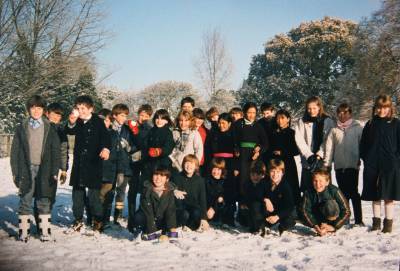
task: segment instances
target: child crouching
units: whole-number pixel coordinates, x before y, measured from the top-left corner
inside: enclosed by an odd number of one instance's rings
[[[285,165],[282,160],[272,159],[269,163],[268,167],[270,180],[267,183],[267,190],[266,199],[264,200],[266,209],[266,226],[269,227],[279,224],[278,228],[280,236],[285,231],[292,229],[295,224],[295,201],[292,193],[292,189],[288,181],[284,177],[285,169]]]
[[[317,170],[313,173],[312,180],[313,187],[307,190],[304,195],[301,210],[305,225],[314,229],[318,235],[323,236],[340,229],[348,220],[350,216],[350,209],[347,200],[339,189],[330,183],[330,176],[328,171],[321,169],[323,170]]]
[[[147,240],[154,240],[158,239],[163,240],[170,238],[177,238],[178,234],[176,231],[176,213],[175,200],[173,186],[169,182],[170,176],[171,174],[167,167],[163,166],[159,166],[154,170],[151,181],[144,181],[144,189],[141,197],[140,208],[133,218],[133,222],[136,232],[141,229],[145,234],[142,235],[142,239]]]
[[[205,182],[198,174],[199,166],[199,161],[195,155],[189,154],[183,158],[182,166],[183,170],[172,180],[176,186],[174,193],[176,198],[177,210],[177,219],[178,225],[183,227],[184,229],[199,230],[207,230],[209,227],[207,220],[206,209],[207,208]]]

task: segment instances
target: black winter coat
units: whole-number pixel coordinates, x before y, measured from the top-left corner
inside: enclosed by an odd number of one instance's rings
[[[175,199],[173,191],[173,186],[168,184],[168,190],[163,192],[160,198],[153,190],[152,185],[149,181],[144,183],[144,189],[142,194],[141,199],[140,207],[144,214],[146,218],[146,233],[152,233],[158,231],[157,225],[159,221],[163,221],[167,229],[169,230],[176,227],[176,214]]]
[[[171,162],[169,156],[172,152],[175,146],[172,133],[169,127],[165,126],[161,128],[154,126],[150,130],[147,136],[147,142],[144,149],[142,151],[142,156],[143,168],[142,179],[145,181],[150,179],[152,172],[154,168],[161,165],[170,168],[172,167]],[[149,157],[148,152],[149,148],[161,148],[163,153],[158,157]]]
[[[110,136],[105,126],[104,121],[94,114],[93,114],[90,120],[85,123],[79,118],[76,124],[76,132],[74,152],[74,158],[70,181],[70,185],[76,187],[87,187],[93,189],[101,189],[103,168],[102,165],[102,160],[99,155],[104,148],[111,149],[111,141]]]
[[[395,118],[392,120],[380,118],[376,116],[372,120],[368,121],[363,130],[360,145],[360,155],[364,162],[363,186],[362,199],[370,201],[383,200],[400,200],[400,121]]]
[[[266,197],[273,203],[274,211],[267,216],[274,215],[278,215],[280,219],[290,216],[294,212],[295,208],[295,202],[292,193],[291,188],[287,182],[283,180],[272,190],[273,186],[271,180],[267,180],[267,190]]]
[[[212,207],[213,209],[217,205],[217,201],[219,197],[225,198],[224,197],[224,180],[222,179],[218,180],[213,178],[214,177],[210,177],[206,179],[206,185],[207,205],[207,209]]]
[[[184,200],[177,199],[176,204],[178,209],[184,209],[186,206],[191,207],[200,208],[202,216],[202,219],[206,219],[206,212],[207,204],[206,193],[206,189],[205,182],[203,178],[196,174],[191,177],[187,177],[183,171],[175,176],[172,180],[175,185],[177,190],[184,191],[187,193]]]
[[[37,177],[39,185],[35,188],[35,197],[46,197],[51,198],[57,185],[57,180],[53,177],[58,175],[58,172],[61,166],[60,153],[60,139],[54,126],[50,124],[48,120],[43,118],[44,134],[40,168]],[[12,175],[14,176],[16,185],[19,189],[20,194],[24,194],[30,191],[31,185],[30,159],[28,137],[28,120],[24,120],[22,124],[17,127],[14,136],[11,151],[10,161],[11,165]]]
[[[102,161],[103,167],[102,182],[105,183],[109,183],[113,184],[116,179],[117,171],[117,166],[119,157],[118,152],[120,148],[120,144],[118,135],[117,131],[110,129],[108,131],[109,135],[110,133],[111,146],[110,151],[110,155],[108,160]]]

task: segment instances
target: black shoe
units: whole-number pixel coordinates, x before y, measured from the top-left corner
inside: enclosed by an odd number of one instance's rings
[[[84,225],[83,221],[81,220],[75,220],[75,221],[71,227],[74,231],[79,232],[82,228]]]
[[[381,229],[381,218],[374,217],[372,218],[373,222],[371,229],[371,231],[376,231]]]
[[[383,222],[383,228],[382,233],[390,233],[392,232],[393,220],[394,219],[387,219],[385,218]]]

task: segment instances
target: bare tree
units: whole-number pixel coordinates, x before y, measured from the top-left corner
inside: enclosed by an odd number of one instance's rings
[[[233,70],[233,64],[226,47],[225,42],[219,30],[215,28],[214,29],[203,34],[201,51],[199,57],[194,62],[195,73],[201,83],[202,87],[209,96],[209,97],[213,96],[218,89],[225,89],[229,88],[230,80]]]
[[[0,84],[0,105],[5,105],[16,96],[22,97],[37,93],[40,88],[55,76],[66,76],[65,71],[79,63],[84,57],[86,62],[92,58],[93,53],[102,47],[106,34],[101,25],[103,17],[98,0],[0,0],[0,51],[0,63],[3,71],[7,69],[12,71],[15,92],[13,96],[6,95],[10,90],[9,84],[4,83]],[[53,61],[55,53],[58,55],[57,62]],[[10,78],[10,72],[4,73]],[[0,78],[1,82],[6,78]]]

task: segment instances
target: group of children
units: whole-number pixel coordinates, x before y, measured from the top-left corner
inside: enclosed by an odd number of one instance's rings
[[[352,109],[346,102],[337,106],[337,120],[327,116],[320,97],[311,97],[306,101],[304,115],[292,126],[290,113],[283,109],[276,110],[270,103],[263,103],[260,108],[262,116],[259,120],[257,104],[249,102],[242,107],[220,114],[215,106],[206,112],[195,107],[195,101],[189,97],[182,98],[180,111],[173,122],[167,110],[159,108],[154,114],[151,106],[146,104],[139,107],[137,120],[128,119],[130,111],[126,104],[117,104],[111,109],[101,109],[96,115],[92,98],[85,95],[78,97],[65,125],[59,125],[64,111],[58,103],[47,105],[42,97],[36,95],[29,99],[26,106],[29,116],[16,130],[11,151],[11,164],[14,183],[19,189],[20,199],[18,240],[27,241],[29,237],[30,217],[34,213],[41,241],[51,240],[51,210],[56,198],[57,181],[66,182],[68,165],[72,165],[70,180],[74,220],[71,231],[80,231],[84,225],[83,217],[86,209],[87,224],[100,233],[112,224],[120,225],[126,194],[128,187],[128,230],[137,236],[140,232],[143,240],[165,240],[178,237],[178,227],[184,230],[207,231],[210,222],[214,225],[241,226],[253,233],[264,235],[269,228],[276,228],[279,234],[291,230],[298,221],[311,228],[320,236],[333,232],[349,222],[350,212],[348,201],[352,202],[355,226],[363,226],[361,199],[373,202],[373,231],[381,229],[381,200],[385,202],[385,215],[382,232],[392,232],[394,201],[400,199],[400,128],[390,96],[381,95],[376,98],[372,118],[363,128],[360,122],[352,119]],[[362,197],[358,192],[358,177],[361,158],[364,162],[364,183]],[[302,168],[300,184],[294,156],[301,155]],[[339,188],[330,181],[332,163]],[[136,206],[137,195],[140,194],[140,205]]]

